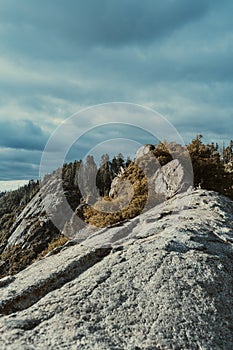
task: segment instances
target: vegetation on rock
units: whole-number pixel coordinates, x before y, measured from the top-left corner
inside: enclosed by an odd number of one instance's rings
[[[128,157],[126,161],[121,153],[111,160],[107,154],[103,155],[98,169],[93,156],[88,156],[85,162],[77,161],[64,165],[62,170],[63,186],[67,200],[73,210],[87,223],[99,227],[106,227],[134,217],[140,214],[146,205],[147,209],[159,203],[161,199],[160,195],[151,196],[151,184],[148,180],[148,175],[152,177],[157,167],[165,165],[173,159],[182,159],[184,166],[188,154],[184,147],[173,143],[162,142],[157,145],[151,145],[150,152],[132,162]],[[30,237],[25,245],[17,244],[11,246],[7,245],[8,241],[15,229],[14,223],[24,209],[39,191],[39,182],[31,180],[28,184],[17,190],[0,194],[0,276],[20,271],[40,256],[43,256],[57,246],[64,244],[66,240],[48,218],[44,223],[41,219],[45,214],[42,212],[30,222]],[[201,135],[197,135],[187,147],[192,162],[194,175],[194,187],[200,187],[204,189],[216,191],[233,199],[233,140],[227,147],[212,143],[205,144]],[[111,187],[114,179],[116,179],[116,185],[120,191],[120,197],[115,189]],[[150,191],[150,200],[148,203],[148,195]],[[80,207],[81,203],[86,204]],[[92,178],[96,179],[94,183]]]

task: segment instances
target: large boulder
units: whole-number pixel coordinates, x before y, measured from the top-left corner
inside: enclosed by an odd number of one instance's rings
[[[151,144],[147,144],[142,146],[137,150],[135,157],[136,160],[148,154],[153,150],[155,149],[155,146]]]
[[[193,185],[193,179],[192,174],[186,171],[182,164],[178,159],[174,159],[156,171],[153,178],[154,186],[155,193],[161,194],[165,196],[165,198],[170,198],[176,194],[182,192],[186,191],[189,187]]]
[[[233,277],[233,203],[228,199],[213,192],[197,190],[179,194],[136,218],[117,226],[98,230],[81,242],[75,239],[67,244],[56,254],[48,256],[36,262],[12,278],[7,278],[0,282],[1,299],[0,304],[0,346],[1,350],[20,349],[93,349],[99,350],[120,349],[134,350],[138,349],[231,350],[233,342],[233,297],[232,293]]]

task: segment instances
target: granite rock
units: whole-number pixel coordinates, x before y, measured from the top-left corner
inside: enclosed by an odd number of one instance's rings
[[[170,198],[179,192],[183,192],[189,188],[193,183],[193,179],[192,174],[187,173],[183,166],[178,159],[174,159],[168,163],[157,170],[153,177],[154,189],[156,193],[161,194],[165,196],[165,198]]]
[[[0,319],[0,349],[94,349],[98,350],[179,349],[231,350],[233,342],[233,286],[233,205],[232,201],[214,192],[191,190],[177,195],[167,201],[131,220],[113,227],[98,230],[83,237],[82,242],[75,238],[55,254],[37,261],[16,275],[14,280],[1,286]]]

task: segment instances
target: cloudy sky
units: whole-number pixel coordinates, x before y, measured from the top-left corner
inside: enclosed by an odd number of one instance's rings
[[[153,108],[167,118],[175,127],[187,143],[198,133],[202,133],[206,141],[227,142],[233,137],[233,2],[229,0],[97,0],[0,0],[0,181],[38,178],[38,168],[42,152],[50,135],[61,122],[81,109],[97,104],[115,101],[130,102]]]

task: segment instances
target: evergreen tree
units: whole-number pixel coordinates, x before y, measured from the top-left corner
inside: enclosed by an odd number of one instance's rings
[[[224,168],[222,162],[221,164],[220,156],[218,152],[216,154],[216,148],[213,144],[205,145],[202,141],[202,135],[197,135],[195,139],[187,146],[192,161],[194,174],[194,186],[200,186],[203,188],[210,190],[214,190],[223,191],[223,186]]]
[[[97,173],[96,181],[96,185],[99,190],[100,196],[108,196],[109,191],[110,191],[112,179],[114,178],[114,175],[112,171],[112,167],[110,162],[109,160],[109,156],[108,154],[104,154],[101,158],[100,168],[99,169]]]

